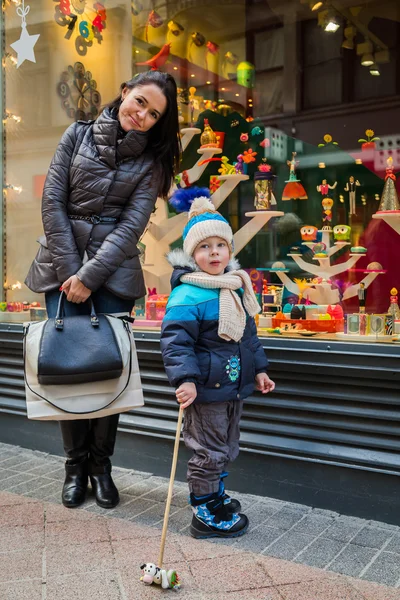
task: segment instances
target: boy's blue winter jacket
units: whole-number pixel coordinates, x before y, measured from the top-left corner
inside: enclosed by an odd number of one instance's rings
[[[161,347],[164,364],[169,381],[175,387],[189,381],[196,383],[197,391],[196,403],[211,403],[245,398],[253,392],[256,373],[266,372],[268,363],[264,350],[257,336],[255,321],[252,317],[248,317],[242,340],[238,343],[225,341],[218,336],[219,300],[219,290],[206,289],[180,282],[180,277],[197,269],[193,260],[181,251],[174,250],[167,259],[174,267],[171,282],[172,292],[168,301],[166,313],[162,326]],[[239,267],[235,262],[230,264],[227,270]]]

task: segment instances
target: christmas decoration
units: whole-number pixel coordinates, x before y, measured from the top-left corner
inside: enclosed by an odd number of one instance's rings
[[[398,320],[400,319],[400,311],[398,303],[398,291],[396,288],[392,288],[390,292],[390,304],[388,309],[388,313],[393,319]]]
[[[102,33],[106,26],[107,15],[105,7],[102,3],[92,0],[59,0],[55,7],[55,13],[54,18],[57,24],[68,29],[64,37],[69,40],[75,32],[76,36],[75,45],[77,51],[80,56],[84,56],[87,52],[87,48],[92,46],[95,38],[99,44],[103,40]]]
[[[255,188],[255,198],[254,202],[256,210],[270,210],[271,206],[277,204],[273,191],[273,182],[276,177],[275,175],[271,173],[271,166],[267,164],[266,159],[262,159],[262,163],[258,167],[258,172],[256,172],[254,176]]]
[[[292,159],[286,163],[290,168],[290,173],[289,180],[286,181],[286,185],[283,191],[282,198],[283,201],[294,200],[296,199],[307,200],[308,198],[307,194],[299,179],[297,179],[296,174],[296,167],[299,163],[296,161],[296,157],[297,153],[293,151],[292,155]]]
[[[367,139],[361,138],[357,141],[363,145],[361,147],[363,150],[374,149],[376,146],[375,142],[379,140],[380,138],[374,136],[374,131],[371,129],[366,129],[365,134]]]
[[[337,185],[337,181],[335,181],[333,185],[328,184],[326,179],[323,179],[322,183],[321,184],[317,186],[317,191],[321,193],[323,197],[324,196],[328,196],[329,192],[329,190],[331,190],[335,189]]]
[[[397,192],[395,183],[396,181],[396,177],[393,171],[393,158],[389,157],[387,160],[387,165],[385,178],[385,182],[381,198],[381,200],[377,214],[389,212],[390,213],[395,213],[400,212],[400,205]]]
[[[333,140],[332,136],[330,134],[326,134],[323,139],[324,139],[324,143],[322,143],[318,144],[318,147],[324,147],[330,144],[337,145],[339,144]]]
[[[171,43],[166,43],[157,54],[147,61],[141,62],[136,63],[137,66],[149,66],[153,70],[157,70],[161,68],[165,64],[169,57],[171,47]]]
[[[153,28],[157,28],[163,25],[164,22],[161,16],[154,10],[152,10],[149,14],[146,22],[145,31],[145,38],[148,43],[148,30],[149,26],[152,26]]]
[[[302,241],[310,242],[318,240],[317,239],[318,230],[316,226],[305,225],[300,230]]]
[[[204,130],[200,138],[201,148],[218,147],[218,142],[217,137],[209,124],[208,119],[204,119]]]
[[[324,225],[327,225],[331,223],[332,219],[332,209],[334,202],[331,198],[323,198],[322,203],[323,212],[322,221]]]
[[[182,25],[175,21],[172,20],[168,22],[168,30],[173,36],[178,37],[184,31],[184,27]]]
[[[255,69],[254,65],[245,61],[238,64],[237,69],[237,84],[250,89],[254,88],[255,84]]]
[[[351,229],[352,228],[347,225],[336,225],[333,229],[333,233],[335,241],[342,241],[349,242],[350,240],[351,233]]]
[[[361,185],[359,181],[355,180],[354,176],[350,176],[350,177],[344,189],[344,191],[350,192],[349,193],[349,214],[352,215],[356,215],[356,188],[360,186]]]
[[[25,60],[27,60],[36,63],[36,60],[34,52],[34,47],[40,36],[40,34],[33,35],[29,35],[28,30],[27,32],[26,17],[31,9],[29,5],[25,7],[25,0],[22,0],[21,5],[17,7],[16,12],[23,19],[21,24],[22,30],[20,38],[15,42],[9,45],[14,49],[18,56],[17,65],[16,65],[18,69]]]

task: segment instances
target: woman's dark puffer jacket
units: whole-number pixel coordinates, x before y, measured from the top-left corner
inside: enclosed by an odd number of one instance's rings
[[[176,249],[169,254],[168,259],[174,269],[171,280],[172,292],[170,296],[162,326],[161,347],[165,369],[170,383],[176,388],[183,383],[188,381],[196,383],[197,395],[195,403],[206,403],[221,402],[244,399],[254,392],[255,376],[262,372],[267,372],[268,362],[262,345],[258,338],[255,322],[252,317],[248,317],[242,339],[239,343],[224,340],[218,336],[219,316],[219,289],[204,289],[191,284],[181,283],[180,279],[186,273],[198,270],[196,263],[181,250]],[[237,261],[231,261],[227,271],[239,268]],[[240,362],[240,371],[235,376],[231,369]]]
[[[94,122],[79,121],[70,126],[63,135],[50,166],[45,183],[42,204],[42,217],[45,236],[39,237],[40,248],[27,276],[25,283],[32,291],[40,293],[55,290],[71,276],[76,274],[86,287],[94,292],[102,286],[121,298],[136,299],[145,295],[145,289],[137,244],[145,229],[156,202],[159,182],[152,153],[146,149],[147,133],[131,131],[118,141],[119,121],[107,108]],[[91,217],[99,216],[116,217],[120,220],[112,224],[101,224],[69,219],[68,215]],[[88,260],[82,264],[86,250]]]

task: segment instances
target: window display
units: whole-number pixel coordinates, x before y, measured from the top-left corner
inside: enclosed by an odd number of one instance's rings
[[[400,342],[400,314],[397,301],[400,277],[396,259],[400,246],[400,206],[399,197],[400,147],[399,118],[400,4],[395,0],[371,0],[361,6],[352,0],[311,10],[309,2],[231,0],[221,5],[199,3],[157,5],[125,0],[117,5],[86,0],[28,4],[23,0],[3,2],[2,64],[3,194],[1,260],[4,281],[0,306],[0,321],[17,322],[45,317],[44,300],[21,285],[35,252],[36,240],[41,237],[40,200],[48,165],[61,134],[73,120],[94,120],[122,82],[147,69],[167,71],[175,77],[179,90],[179,115],[183,155],[174,190],[195,185],[209,188],[214,205],[232,223],[237,259],[250,274],[262,310],[258,319],[259,335],[391,343]],[[164,257],[170,249],[180,246],[186,217],[160,198],[139,246],[148,294],[135,305],[136,326],[158,330],[165,311],[171,268]]]

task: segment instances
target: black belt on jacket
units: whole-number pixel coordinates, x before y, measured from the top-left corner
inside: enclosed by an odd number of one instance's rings
[[[105,224],[116,223],[120,220],[119,219],[115,217],[110,217],[94,215],[89,216],[73,215],[67,215],[70,220],[80,220],[92,223],[93,224]]]

